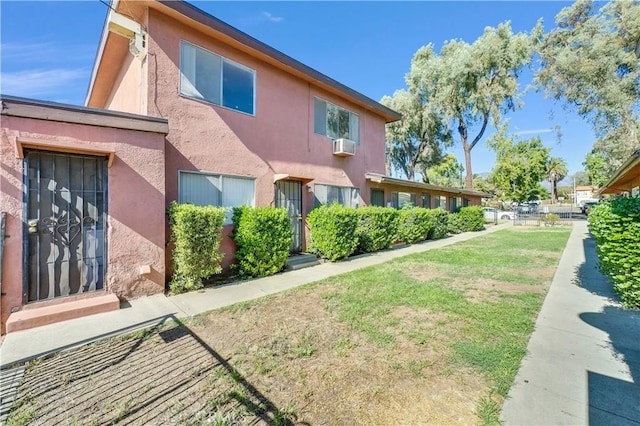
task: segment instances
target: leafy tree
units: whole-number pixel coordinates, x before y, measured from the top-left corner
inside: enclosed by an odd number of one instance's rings
[[[588,176],[590,183],[594,186],[600,187],[606,183],[609,175],[606,164],[607,160],[603,153],[594,149],[588,153],[583,164],[586,167]]]
[[[546,177],[547,165],[549,161],[549,148],[544,147],[539,137],[534,138],[524,141],[516,141],[514,137],[506,135],[506,126],[502,125],[499,130],[487,143],[496,153],[496,161],[490,178],[497,190],[498,197],[503,201],[510,200],[521,202],[537,198],[541,192],[540,182]]]
[[[546,176],[551,185],[551,202],[554,203],[557,199],[557,182],[563,179],[568,173],[566,162],[562,158],[556,157],[551,157],[546,167]]]
[[[575,183],[576,186],[583,186],[590,185],[590,181],[588,173],[584,171],[577,171],[573,176]]]
[[[461,183],[461,176],[464,170],[463,166],[458,162],[456,157],[453,153],[448,153],[439,164],[434,166],[429,169],[426,175],[428,179],[426,181],[432,184],[453,187],[458,187]]]
[[[410,91],[419,93],[423,104],[428,106],[428,111],[436,111],[450,127],[456,129],[465,154],[466,188],[472,190],[472,180],[471,151],[482,138],[490,120],[495,124],[499,123],[503,114],[516,108],[519,104],[518,85],[517,81],[520,70],[531,61],[534,41],[541,36],[541,23],[536,26],[531,36],[525,33],[513,33],[509,22],[504,22],[496,28],[487,27],[482,35],[472,44],[453,39],[445,44],[437,55],[432,44],[422,47],[414,55],[410,72],[406,78]]]
[[[634,150],[639,147],[640,121],[638,115],[640,105],[640,5],[638,1],[618,0],[606,3],[596,11],[594,2],[589,0],[579,0],[556,15],[557,27],[545,35],[539,49],[541,66],[536,76],[537,83],[545,89],[546,94],[557,100],[564,100],[568,106],[576,108],[578,113],[591,122],[599,139],[594,146],[593,156],[586,161],[592,184],[601,181],[600,173],[608,176],[622,164]]]
[[[481,175],[474,174],[473,179],[473,190],[474,190],[491,194],[495,197],[497,194],[497,189],[493,183],[491,176],[485,177],[479,176]]]
[[[381,103],[402,114],[402,120],[386,125],[386,152],[388,166],[400,171],[410,180],[415,180],[417,172],[422,172],[424,178],[427,169],[442,160],[442,153],[443,149],[452,145],[451,133],[447,129],[441,118],[424,103],[418,93],[414,91],[399,90],[394,93],[393,97],[386,96],[382,98]]]

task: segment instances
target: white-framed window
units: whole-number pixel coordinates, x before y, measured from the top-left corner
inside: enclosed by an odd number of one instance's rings
[[[354,141],[359,145],[360,137],[359,138],[360,130],[359,116],[352,112],[322,99],[314,97],[314,132],[334,139],[341,138],[346,138]]]
[[[346,187],[321,184],[314,184],[314,205],[329,204],[337,203],[348,207],[357,208],[359,205],[360,189],[355,187]]]
[[[192,44],[183,40],[180,45],[180,93],[185,96],[205,101],[249,114],[255,116],[255,71],[249,68]]]
[[[391,195],[391,206],[395,208],[401,208],[405,206],[405,205],[416,206],[417,198],[415,193],[403,192],[398,192],[394,191]]]
[[[249,178],[199,172],[179,171],[178,180],[178,201],[181,203],[189,203],[202,206],[209,205],[223,207],[227,210],[227,216],[224,224],[230,224],[232,215],[233,208],[245,205],[254,206],[255,202],[255,179]]]

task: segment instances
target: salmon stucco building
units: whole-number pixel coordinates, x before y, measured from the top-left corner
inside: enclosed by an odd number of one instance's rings
[[[3,324],[12,311],[14,330],[27,322],[24,312],[65,311],[69,299],[88,307],[94,299],[107,296],[121,300],[163,291],[170,260],[165,209],[172,201],[221,206],[229,209],[243,205],[287,207],[294,237],[291,252],[305,251],[309,235],[305,226],[306,215],[316,204],[337,202],[354,208],[366,204],[398,207],[407,202],[426,208],[442,207],[448,210],[480,203],[483,193],[402,180],[385,175],[385,124],[402,119],[398,113],[253,38],[184,1],[113,1],[106,19],[84,107],[66,106],[3,96],[2,129],[3,168],[2,177],[10,181],[11,202],[7,208],[7,229],[12,235],[5,244],[3,288],[11,287],[2,299]],[[57,196],[65,191],[89,192],[89,186],[76,187],[87,179],[86,185],[102,185],[101,199],[82,210],[56,206]],[[227,227],[222,247],[225,267],[233,261],[234,246]],[[60,237],[43,224],[74,223],[66,228],[73,236]],[[81,255],[83,248],[98,240],[100,257]],[[66,278],[43,270],[59,271],[63,262],[72,258]],[[40,110],[38,117],[29,116],[26,110]],[[75,197],[60,203],[81,203]],[[57,175],[66,166],[69,175]],[[95,279],[96,263],[101,275]],[[55,173],[48,182],[46,173]]]

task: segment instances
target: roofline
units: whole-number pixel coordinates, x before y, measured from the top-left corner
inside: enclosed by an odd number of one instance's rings
[[[90,79],[89,85],[86,92],[84,104],[86,107],[93,92],[93,89],[99,66],[101,62],[107,38],[108,32],[107,22],[109,15],[108,11],[104,20],[102,32],[99,43],[98,49],[95,56]],[[110,0],[108,8],[112,9],[117,10],[118,4],[120,0]]]
[[[397,121],[401,119],[402,115],[395,111],[302,63],[230,25],[189,3],[183,0],[155,0],[146,6],[162,12],[162,7],[207,27],[247,48],[248,51],[256,52],[274,60],[280,68],[289,73],[298,73],[307,77],[307,81],[314,83],[321,87],[327,87],[337,92],[347,99],[384,118],[386,123]],[[105,21],[98,51],[94,63],[90,83],[85,100],[85,106],[89,103],[100,66],[108,35],[108,31],[105,17]],[[111,7],[116,10],[121,0],[111,0]],[[153,2],[161,7],[153,7]]]
[[[443,186],[408,180],[395,178],[377,173],[373,173],[369,172],[364,174],[366,179],[374,182],[383,184],[386,183],[423,189],[427,189],[444,192],[463,195],[477,196],[483,198],[493,198],[491,194],[479,191],[467,190],[466,189]]]
[[[624,164],[619,168],[616,171],[606,184],[601,187],[598,191],[599,194],[607,193],[607,189],[612,189],[613,191],[620,190],[612,186],[620,179],[620,177],[625,174],[633,167],[640,164],[640,148],[634,152]]]
[[[168,119],[142,115],[103,109],[66,104],[5,95],[0,94],[1,115],[80,124],[92,125],[166,134],[169,132]]]
[[[360,93],[306,65],[296,60],[274,48],[256,39],[206,12],[183,0],[156,0],[161,4],[187,17],[213,29],[237,41],[247,47],[268,56],[289,67],[308,76],[313,80],[331,87],[362,103],[372,110],[383,116],[387,122],[392,122],[402,119],[401,114]]]

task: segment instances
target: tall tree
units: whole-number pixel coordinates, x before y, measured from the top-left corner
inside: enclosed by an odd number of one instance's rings
[[[509,22],[504,22],[496,28],[487,27],[482,35],[471,44],[462,41],[452,40],[446,43],[437,55],[432,44],[420,48],[413,57],[411,69],[406,78],[410,91],[418,92],[430,110],[439,113],[450,127],[456,129],[465,154],[466,188],[472,189],[473,175],[471,161],[471,151],[482,138],[490,121],[497,125],[500,121],[503,114],[519,106],[518,77],[520,70],[530,62],[534,43],[541,35],[542,28],[540,22],[534,29],[531,36],[526,33],[513,33]]]
[[[499,130],[487,143],[496,153],[496,160],[490,179],[495,186],[500,199],[504,201],[514,201],[521,202],[536,198],[541,189],[540,183],[546,176],[546,167],[549,160],[550,149],[543,146],[542,141],[538,137],[523,141],[516,141],[514,137],[507,135],[505,124]]]
[[[556,157],[551,157],[548,162],[546,168],[546,176],[551,185],[551,200],[552,204],[557,201],[557,182],[563,179],[568,173],[566,162],[562,158]]]
[[[461,178],[464,168],[458,161],[455,155],[449,152],[442,160],[440,163],[430,168],[426,174],[429,183],[437,185],[453,187],[457,187],[461,186]]]
[[[587,170],[588,178],[592,186],[600,187],[606,183],[610,174],[607,170],[606,159],[602,152],[594,149],[587,154],[583,164]]]
[[[592,0],[579,0],[556,15],[557,27],[545,35],[539,49],[541,65],[535,79],[548,95],[557,100],[564,100],[569,107],[576,108],[577,112],[591,122],[598,138],[593,153],[604,160],[603,171],[608,176],[623,163],[634,150],[639,148],[640,121],[638,115],[640,107],[640,3],[636,0],[618,0],[606,3],[597,11]]]
[[[442,153],[444,149],[452,145],[451,133],[447,128],[441,117],[428,107],[421,98],[420,94],[414,91],[397,90],[392,97],[386,96],[382,98],[381,103],[402,114],[402,120],[386,125],[386,152],[388,165],[395,169],[400,171],[410,180],[416,180],[416,172],[422,172],[424,177],[427,170],[442,159]]]
[[[587,173],[588,172],[582,171],[577,171],[573,176],[574,182],[576,186],[586,186],[591,184],[591,182]]]

